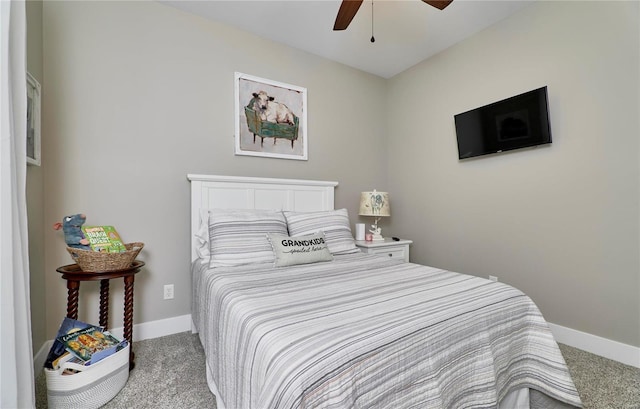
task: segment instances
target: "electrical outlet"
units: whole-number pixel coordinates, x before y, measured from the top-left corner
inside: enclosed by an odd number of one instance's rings
[[[167,284],[169,285],[164,285],[164,300],[173,299],[174,297],[174,285],[172,284]]]
[[[489,278],[490,280],[494,282],[498,282],[498,280],[499,282],[498,277],[490,275]]]

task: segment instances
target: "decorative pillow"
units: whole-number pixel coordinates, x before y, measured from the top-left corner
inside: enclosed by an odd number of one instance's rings
[[[295,212],[287,211],[283,212],[286,218],[289,232],[291,236],[305,235],[322,231],[325,235],[326,243],[332,255],[356,253],[360,251],[356,246],[351,232],[349,218],[347,209],[315,212]]]
[[[275,257],[275,267],[281,267],[302,264],[308,264],[317,262],[332,261],[333,257],[330,252],[326,244],[324,234],[320,232],[311,235],[291,237],[287,235],[269,233],[268,237],[271,243]]]
[[[286,221],[282,211],[210,209],[209,217],[210,267],[232,266],[246,264],[269,262],[274,262],[274,255],[266,233],[287,234]]]

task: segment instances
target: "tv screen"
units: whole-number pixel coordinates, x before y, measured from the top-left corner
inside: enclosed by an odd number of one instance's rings
[[[456,115],[455,120],[459,159],[464,159],[499,152],[551,143],[551,133],[549,119],[547,93],[547,86]]]

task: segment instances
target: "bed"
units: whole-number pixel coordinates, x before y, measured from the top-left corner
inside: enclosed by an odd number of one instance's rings
[[[524,293],[506,284],[426,266],[359,252],[351,242],[347,210],[334,208],[334,192],[337,182],[199,175],[187,175],[191,183],[192,283],[192,325],[205,350],[207,380],[219,409],[286,408],[562,408],[583,407],[558,346],[537,307]],[[312,259],[302,250],[293,259],[275,246],[279,243],[293,245],[315,243]],[[274,250],[252,240],[263,239],[264,230]],[[294,239],[283,240],[282,229]]]

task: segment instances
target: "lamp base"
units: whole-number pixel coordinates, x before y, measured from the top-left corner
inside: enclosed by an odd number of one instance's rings
[[[384,239],[381,234],[381,228],[377,226],[378,219],[376,219],[376,223],[371,225],[371,229],[368,231],[371,233],[372,237],[371,241],[384,241]]]
[[[384,239],[381,234],[374,233],[372,236],[372,240],[370,241],[384,241]]]

